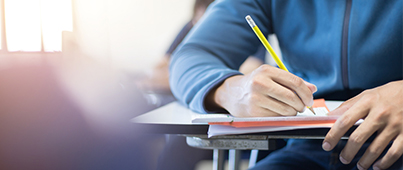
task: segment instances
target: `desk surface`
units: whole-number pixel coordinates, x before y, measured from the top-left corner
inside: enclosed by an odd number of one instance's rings
[[[166,105],[136,117],[131,120],[133,122],[143,130],[148,133],[174,134],[207,134],[208,128],[208,124],[202,123],[192,123],[192,116],[199,114],[196,113],[187,108],[175,101]]]
[[[132,119],[132,121],[143,130],[148,133],[175,134],[194,134],[203,135],[207,134],[208,128],[208,124],[202,123],[192,123],[192,117],[193,117],[199,114],[194,112],[187,108],[177,102],[173,102],[154,110],[141,115]],[[329,128],[320,128],[318,129],[309,129],[295,130],[276,132],[264,133],[267,135],[315,135],[320,136],[324,135],[328,132]],[[326,101],[326,105],[328,106],[329,110],[333,110],[339,106],[343,102],[337,101]]]

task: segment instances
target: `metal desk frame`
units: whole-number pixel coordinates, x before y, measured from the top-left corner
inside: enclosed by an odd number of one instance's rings
[[[198,114],[184,107],[176,102],[174,102],[157,109],[134,118],[132,120],[138,128],[141,128],[145,133],[164,134],[172,134],[186,136],[187,144],[190,146],[203,149],[214,149],[213,162],[214,170],[222,170],[224,166],[224,150],[229,150],[229,170],[239,170],[240,150],[252,150],[252,152],[257,152],[257,150],[270,150],[275,149],[275,139],[288,139],[292,138],[305,139],[323,139],[330,128],[308,129],[304,129],[283,131],[262,133],[237,135],[231,135],[219,136],[207,138],[208,124],[195,124],[191,122],[192,116]],[[343,102],[337,102],[327,101],[326,104],[331,111]],[[352,127],[346,134],[344,138],[347,138],[356,127]],[[253,159],[256,161],[256,157],[250,160],[250,164],[254,164]]]
[[[224,170],[224,150],[229,150],[229,156],[228,160],[229,166],[229,170],[239,170],[240,154],[240,150],[252,150],[251,158],[249,161],[249,168],[253,167],[256,162],[257,154],[258,150],[276,150],[276,139],[320,139],[324,140],[324,136],[312,136],[290,135],[265,135],[233,135],[219,136],[208,138],[207,135],[185,135],[187,143],[190,146],[202,149],[213,149],[214,153],[213,158],[213,170]],[[343,139],[348,139],[348,137],[343,137]]]

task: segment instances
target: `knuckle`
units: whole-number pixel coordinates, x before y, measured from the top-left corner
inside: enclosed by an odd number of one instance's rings
[[[382,116],[380,118],[386,117],[390,116],[392,108],[390,105],[384,105],[380,110],[378,115]]]
[[[304,83],[302,79],[296,76],[292,76],[290,82],[291,80],[291,83],[295,85],[296,89],[297,88],[303,85]]]
[[[262,65],[258,68],[261,70],[265,72],[270,72],[271,68],[272,67],[266,64]]]
[[[364,97],[360,98],[360,100],[355,104],[361,106],[367,105],[371,105],[371,103],[372,99],[369,97]]]
[[[334,134],[332,132],[334,131],[331,130],[327,133],[326,138],[327,139],[330,141],[335,140]]]
[[[369,89],[362,91],[361,94],[365,95],[371,92],[372,89]]]
[[[384,150],[380,148],[382,147],[370,147],[372,148],[368,148],[368,151],[370,155],[380,155],[383,151]]]
[[[350,116],[346,115],[344,115],[337,120],[337,121],[340,127],[346,127],[350,124],[351,120]]]
[[[383,111],[379,111],[381,112],[378,112],[378,114],[375,114],[372,119],[374,120],[372,121],[378,122],[382,121],[384,119],[384,115],[380,113]]]
[[[287,107],[285,108],[286,112],[284,112],[288,115],[286,116],[295,116],[297,113],[297,111],[291,107]]]
[[[385,123],[382,123],[386,121],[384,121],[385,119],[385,117],[383,115],[379,114],[375,115],[372,119],[372,123],[371,121],[372,126],[379,127],[383,124]]]
[[[375,96],[370,93],[371,92],[367,90],[367,91],[362,92],[362,96],[359,101],[359,102],[367,104],[368,103],[370,103],[375,100]]]
[[[258,72],[262,72],[263,70],[264,65],[259,66],[257,69],[255,69],[256,74]]]
[[[401,122],[402,121],[397,120],[393,120],[389,123],[390,129],[397,131],[401,130],[402,128],[403,130],[403,126]]]
[[[366,103],[376,102],[379,98],[379,97],[380,96],[373,93],[369,93],[372,91],[369,91],[368,94],[365,95]]]
[[[275,92],[276,91],[275,86],[271,85],[269,85],[265,86],[265,88],[267,90],[264,90],[271,94]]]
[[[348,141],[353,143],[356,144],[360,144],[364,142],[363,137],[361,135],[353,134],[349,137]]]
[[[287,93],[286,93],[283,95],[286,101],[293,103],[295,103],[295,97],[294,99],[295,95],[291,92]]]
[[[374,92],[374,89],[368,89],[362,92],[365,96],[366,95],[370,94]]]
[[[326,135],[324,141],[328,142],[329,143],[334,146],[335,144],[336,142],[337,144],[338,139],[336,137],[334,133],[334,130],[331,129]]]
[[[377,111],[374,115],[373,113],[372,123],[376,125],[381,125],[386,124],[384,123],[389,121],[387,120],[391,120],[388,122],[391,123],[395,122],[396,118],[392,117],[393,111],[391,111],[391,107],[390,106],[386,106],[378,110]]]
[[[262,78],[259,76],[254,76],[251,81],[251,85],[255,87],[258,86],[258,87],[263,85]]]
[[[389,157],[391,160],[395,160],[399,159],[402,155],[402,151],[400,150],[392,149],[394,150],[390,150],[388,151]]]
[[[291,116],[294,115],[295,110],[291,107],[287,105],[281,105],[283,106],[279,106],[281,107],[281,111],[283,115],[287,116]]]

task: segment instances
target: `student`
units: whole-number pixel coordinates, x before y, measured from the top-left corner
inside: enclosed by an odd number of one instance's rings
[[[145,79],[139,82],[138,85],[141,89],[154,91],[161,92],[170,93],[169,80],[169,60],[173,52],[192,28],[198,21],[201,18],[209,4],[215,0],[195,0],[193,8],[193,12],[192,19],[187,23],[185,25],[178,34],[164,55],[153,69],[151,74]]]
[[[193,9],[193,14],[192,18],[180,31],[170,46],[166,53],[153,70],[151,75],[145,79],[138,82],[138,87],[143,90],[150,91],[157,93],[171,93],[168,80],[169,76],[169,60],[171,55],[193,27],[200,19],[203,15],[207,8],[213,0],[196,0]],[[183,169],[185,170],[190,169],[194,169],[196,165],[200,160],[207,159],[211,159],[212,154],[212,150],[201,150],[196,148],[190,147],[186,144],[185,136],[169,135],[165,145],[159,157],[158,162],[157,169],[173,169],[178,170]],[[247,73],[252,71],[263,64],[266,52],[262,45],[259,50],[245,62],[239,70],[244,73]],[[165,101],[170,101],[166,99],[161,99]]]
[[[177,99],[195,111],[202,113],[210,113],[226,111],[238,117],[296,115],[297,111],[302,111],[313,103],[313,98],[323,98],[331,100],[347,100],[343,105],[329,114],[341,115],[323,141],[319,140],[289,140],[286,147],[273,153],[256,165],[253,169],[352,169],[356,168],[361,169],[401,169],[403,148],[403,106],[402,39],[402,0],[378,1],[373,0],[361,1],[331,1],[311,0],[307,1],[265,0],[222,0],[211,5],[204,18],[190,33],[171,58],[170,79],[172,91]],[[249,74],[243,74],[238,71],[239,66],[245,61],[246,57],[255,52],[260,43],[244,18],[250,14],[264,34],[277,34],[285,64],[291,73],[264,64]],[[349,140],[340,140],[341,136],[360,118],[366,119],[351,135]]]

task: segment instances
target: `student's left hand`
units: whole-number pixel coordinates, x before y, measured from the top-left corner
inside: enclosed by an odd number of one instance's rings
[[[389,167],[401,157],[403,153],[403,81],[396,81],[373,89],[367,90],[353,98],[343,103],[340,107],[329,113],[333,115],[341,115],[327,134],[325,138],[322,146],[324,150],[329,151],[333,149],[341,138],[347,131],[351,127],[355,124],[355,122],[362,118],[365,120],[350,136],[346,145],[340,154],[340,161],[345,164],[349,164],[363,144],[372,134],[377,133],[376,137],[367,149],[356,166],[360,169],[368,169],[371,165],[380,155],[385,149],[388,144],[392,141],[394,142],[387,152],[385,156],[376,162],[373,166],[373,168],[385,169]]]

